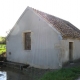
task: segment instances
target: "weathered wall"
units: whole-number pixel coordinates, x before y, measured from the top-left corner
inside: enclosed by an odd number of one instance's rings
[[[73,61],[79,59],[80,59],[80,40],[74,39],[65,39],[67,40],[62,40],[62,62],[66,62],[69,61],[69,42],[73,42]]]
[[[47,68],[56,69],[61,67],[61,63],[59,59],[60,48],[57,47],[61,45],[58,44],[60,44],[60,40],[62,39],[61,37],[52,26],[43,20],[42,19],[42,18],[37,15],[31,10],[27,9],[26,12],[26,14],[25,12],[23,16],[22,14],[22,16],[16,24],[14,29],[12,31],[10,35],[8,36],[7,41],[7,60],[11,61],[16,62],[27,64],[31,64],[29,65],[40,68]],[[23,37],[23,33],[28,31],[31,31],[31,50],[24,50]],[[8,53],[11,52],[11,54]]]

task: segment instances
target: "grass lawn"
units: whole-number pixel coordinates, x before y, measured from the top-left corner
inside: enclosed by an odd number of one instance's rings
[[[53,72],[49,72],[44,75],[43,76],[41,79],[38,80],[75,80],[79,75],[80,77],[80,67],[75,67],[73,68],[69,68],[57,70]]]

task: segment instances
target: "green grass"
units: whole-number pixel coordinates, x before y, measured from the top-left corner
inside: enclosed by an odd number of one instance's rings
[[[4,44],[0,44],[0,55],[5,52],[6,52],[6,45]]]
[[[79,75],[80,77],[80,67],[75,67],[73,68],[69,68],[57,70],[53,72],[49,72],[44,75],[40,80],[75,80]]]

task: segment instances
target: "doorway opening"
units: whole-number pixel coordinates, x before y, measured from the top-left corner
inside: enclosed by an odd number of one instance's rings
[[[73,62],[73,42],[69,42],[69,61],[72,62]]]

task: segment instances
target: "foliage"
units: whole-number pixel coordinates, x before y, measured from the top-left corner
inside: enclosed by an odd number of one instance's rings
[[[6,38],[4,37],[0,37],[0,44],[6,44]]]
[[[6,51],[6,45],[4,44],[0,44],[0,54],[7,52]]]
[[[4,37],[0,37],[0,56],[1,54],[6,52],[6,38]]]
[[[53,72],[49,72],[44,75],[40,80],[75,80],[79,75],[80,77],[80,67],[75,67],[73,68],[69,68],[57,70]]]

